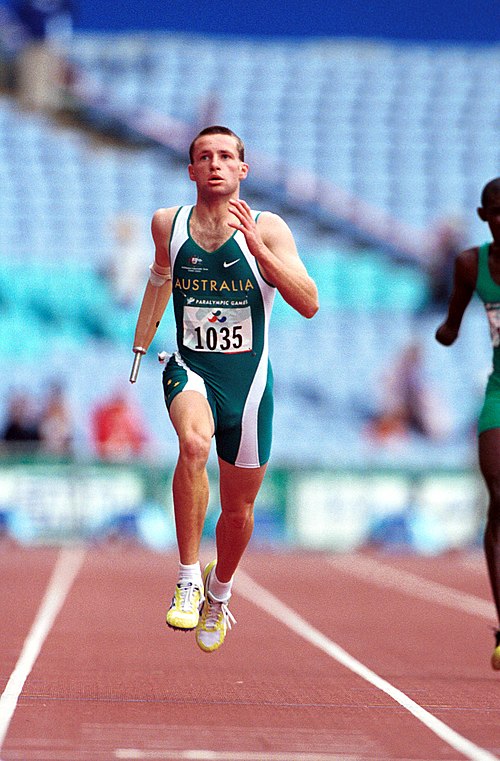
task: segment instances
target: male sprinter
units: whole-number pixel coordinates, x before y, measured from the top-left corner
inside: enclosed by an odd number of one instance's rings
[[[144,353],[152,339],[169,297],[172,292],[177,336],[177,351],[170,357],[162,377],[166,403],[179,443],[179,455],[173,478],[173,500],[180,562],[177,586],[166,619],[170,628],[196,631],[197,645],[207,653],[219,649],[234,619],[228,608],[234,574],[253,531],[253,508],[270,456],[273,405],[272,373],[268,357],[268,327],[276,288],[290,305],[308,319],[318,311],[318,291],[300,259],[290,229],[280,217],[270,212],[255,212],[239,197],[240,185],[248,173],[242,140],[226,127],[214,126],[203,129],[190,145],[189,178],[197,185],[196,205],[158,209],[152,219],[152,234],[155,245],[155,258],[140,311],[134,344],[136,356]],[[217,558],[205,567],[202,578],[199,556],[201,538],[208,502],[208,482],[206,465],[214,435],[219,463],[221,512],[216,529]]]
[[[489,493],[489,506],[484,539],[484,546],[490,582],[500,627],[500,176],[487,183],[483,189],[481,197],[481,207],[477,210],[480,218],[488,224],[493,241],[461,252],[456,258],[453,290],[450,299],[447,318],[437,330],[436,339],[446,346],[451,345],[457,338],[463,315],[475,290],[484,303],[489,324],[493,348],[493,370],[488,379],[483,406],[479,416],[478,427],[479,464]],[[491,659],[492,668],[500,671],[500,629],[496,629],[496,646]]]

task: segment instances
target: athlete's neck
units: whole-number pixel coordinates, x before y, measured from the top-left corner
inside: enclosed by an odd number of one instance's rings
[[[225,227],[230,219],[234,220],[234,216],[229,210],[228,197],[219,198],[207,200],[202,198],[198,198],[193,210],[192,216],[192,220],[198,227],[212,229],[222,226]]]
[[[193,210],[190,221],[190,234],[197,244],[209,252],[217,250],[234,235],[234,229],[229,226],[228,221],[237,219],[229,212],[227,200],[219,204],[203,204],[198,201]]]

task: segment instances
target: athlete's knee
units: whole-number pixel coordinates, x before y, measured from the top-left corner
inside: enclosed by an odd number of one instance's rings
[[[253,525],[254,515],[254,505],[253,501],[248,501],[244,500],[237,504],[227,505],[222,505],[222,513],[226,522],[231,525],[233,529],[242,531],[248,527]]]
[[[490,503],[487,516],[486,527],[486,533],[489,537],[494,539],[496,542],[500,542],[500,510],[498,506]]]
[[[487,545],[492,542],[496,544],[500,542],[500,482],[497,478],[492,478],[487,481],[489,496],[489,502],[485,532],[485,541]]]
[[[492,476],[489,476],[486,480],[489,496],[489,515],[493,520],[500,521],[500,474]]]
[[[204,466],[208,459],[210,451],[211,441],[211,437],[195,430],[191,430],[179,436],[179,450],[180,458],[186,462],[194,466]]]

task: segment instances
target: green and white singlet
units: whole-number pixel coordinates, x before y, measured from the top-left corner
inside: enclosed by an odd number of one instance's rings
[[[276,289],[264,279],[242,233],[238,230],[219,248],[211,252],[200,247],[190,235],[190,220],[194,206],[183,206],[178,209],[173,223],[170,244],[170,259],[172,274],[172,294],[177,336],[177,352],[170,357],[163,375],[163,383],[167,408],[180,390],[197,390],[207,398],[214,417],[217,454],[228,463],[247,468],[258,467],[268,461],[271,447],[273,406],[272,389],[272,372],[268,354],[268,328]],[[259,212],[252,211],[256,220]]]
[[[476,292],[484,304],[488,320],[493,350],[493,370],[489,377],[485,393],[485,397],[478,421],[478,434],[486,430],[500,427],[500,286],[491,277],[488,260],[490,243],[485,243],[479,248],[478,263],[478,272],[476,286]]]

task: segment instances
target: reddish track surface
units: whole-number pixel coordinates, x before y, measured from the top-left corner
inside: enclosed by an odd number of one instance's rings
[[[25,680],[0,743],[1,761],[114,761],[118,759],[252,761],[354,761],[359,759],[435,761],[468,758],[487,761],[500,755],[500,677],[488,665],[494,641],[489,626],[495,623],[482,558],[478,555],[451,555],[434,558],[388,555],[336,556],[248,551],[230,605],[238,622],[221,650],[211,655],[198,651],[192,634],[172,632],[164,626],[164,613],[175,582],[176,555],[154,554],[142,549],[106,546],[86,550],[84,560]],[[23,549],[0,544],[0,597],[2,616],[0,690],[4,693],[42,602],[61,551],[57,548]],[[443,738],[406,707],[334,657],[338,647],[423,709],[424,717],[436,717],[444,731]],[[273,617],[252,601],[252,580],[273,594]],[[287,626],[288,613],[279,603],[293,609],[305,619],[307,639]]]

